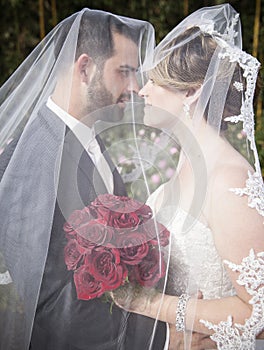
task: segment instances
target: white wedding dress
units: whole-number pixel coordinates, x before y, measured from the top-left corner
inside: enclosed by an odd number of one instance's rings
[[[167,283],[167,294],[180,295],[185,292],[192,294],[200,290],[204,299],[210,299],[224,297],[234,295],[235,291],[229,278],[225,268],[215,246],[212,233],[209,227],[200,221],[189,216],[187,212],[180,208],[172,205],[167,205],[162,208],[158,208],[157,202],[160,197],[163,187],[162,185],[158,190],[153,193],[149,199],[147,204],[156,212],[156,217],[158,221],[167,227],[171,234],[170,246],[166,252],[168,260],[169,256],[169,273]]]
[[[235,290],[227,273],[227,267],[222,260],[217,251],[214,242],[213,234],[209,227],[204,223],[192,217],[185,211],[177,206],[165,204],[161,205],[164,186],[160,186],[149,198],[147,203],[152,209],[155,214],[157,221],[165,225],[171,234],[170,246],[165,253],[169,266],[168,276],[166,286],[166,294],[175,295],[180,295],[183,293],[194,294],[198,291],[201,291],[204,299],[215,299],[235,295]],[[215,337],[211,338],[217,342],[219,350],[257,350],[264,349],[264,341],[258,341],[255,345],[255,336],[260,330],[255,331],[257,324],[263,325],[263,301],[260,297],[262,301],[258,301],[253,309],[252,315],[240,329],[242,336],[236,331],[236,327],[233,327],[231,318],[222,322],[217,326],[205,321],[201,321],[209,328],[215,330]],[[263,258],[261,255],[257,261],[257,258],[252,251],[242,264],[237,266],[242,268],[243,280],[247,280],[248,267],[247,263],[257,263],[256,272],[256,278],[260,283],[263,278]],[[229,268],[234,268],[230,262]]]

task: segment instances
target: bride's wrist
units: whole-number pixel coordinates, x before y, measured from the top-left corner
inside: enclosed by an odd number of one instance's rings
[[[190,328],[193,322],[193,315],[192,311],[194,306],[195,300],[190,298],[187,294],[183,294],[179,297],[173,296],[169,296],[165,295],[163,306],[159,319],[174,325],[177,331],[184,331]]]
[[[184,332],[186,328],[186,315],[187,305],[190,298],[191,297],[187,294],[183,294],[178,298],[178,302],[176,310],[175,326],[177,332]]]

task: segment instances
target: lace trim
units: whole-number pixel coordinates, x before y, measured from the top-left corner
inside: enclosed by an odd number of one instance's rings
[[[224,32],[222,33],[214,29],[215,25],[215,23],[213,20],[209,20],[203,19],[204,24],[200,24],[199,27],[202,32],[207,33],[213,36],[213,35],[220,38],[224,44],[228,43],[234,45],[235,43],[235,39],[238,35],[238,33],[235,28],[237,27],[239,19],[239,15],[238,13],[232,18],[230,23],[227,23],[227,27],[226,27]]]
[[[248,179],[246,182],[246,187],[242,189],[243,188],[232,188],[229,190],[240,196],[247,195],[248,197],[248,203],[249,207],[254,208],[263,216],[264,216],[264,184],[261,176],[256,172],[252,174],[248,171]]]
[[[239,115],[227,117],[224,120],[236,123],[242,120],[243,124],[243,129],[246,133],[247,137],[250,142],[254,144],[254,117],[253,100],[256,82],[258,73],[260,66],[259,61],[254,57],[243,51],[238,48],[231,47],[227,45],[224,49],[223,52],[219,53],[219,58],[224,59],[228,57],[231,62],[237,62],[243,70],[243,76],[246,80],[246,85],[245,98],[242,102],[241,110]],[[255,150],[252,148],[253,152]]]
[[[8,271],[7,271],[3,273],[0,273],[0,285],[6,285],[12,283],[12,279]]]
[[[254,92],[260,64],[257,59],[237,48],[232,48],[229,46],[225,46],[225,51],[219,54],[219,58],[225,58],[229,56],[230,62],[238,62],[244,72],[243,75],[246,79],[246,86],[245,97],[241,107],[240,115],[225,118],[225,121],[229,121],[234,123],[243,122],[243,129],[245,132],[250,143],[250,146],[254,154],[256,172],[252,174],[248,172],[249,177],[246,183],[246,188],[232,188],[231,191],[238,195],[248,195],[249,199],[248,202],[250,207],[256,209],[264,217],[264,188],[258,154],[255,142],[255,129],[253,103]]]
[[[242,286],[245,286],[246,291],[252,296],[249,302],[252,306],[252,313],[250,318],[246,320],[244,325],[238,324],[237,323],[233,324],[231,314],[227,319],[227,321],[223,321],[216,325],[208,321],[200,320],[207,328],[215,332],[211,337],[217,344],[219,350],[254,350],[255,346],[255,341],[256,335],[264,329],[264,252],[255,254],[253,249],[251,249],[248,257],[244,258],[241,264],[237,265],[231,262],[225,260],[224,263],[233,271],[241,272],[240,273],[237,283]]]
[[[245,132],[250,143],[250,146],[254,154],[256,172],[253,175],[249,174],[249,178],[246,184],[246,188],[242,188],[230,189],[238,195],[249,195],[249,206],[256,209],[264,217],[264,187],[259,159],[255,141],[255,131],[254,114],[253,101],[258,72],[260,67],[260,63],[256,58],[234,46],[235,40],[238,34],[235,29],[238,23],[239,18],[239,14],[235,14],[228,26],[223,34],[215,30],[213,21],[204,22],[206,23],[200,26],[201,31],[213,35],[218,43],[222,48],[222,50],[219,54],[219,58],[222,59],[229,58],[229,62],[237,62],[243,70],[243,76],[246,80],[246,89],[244,95],[244,99],[241,106],[240,114],[234,116],[226,117],[225,120],[234,123],[243,122],[243,129]],[[234,82],[235,86],[239,91],[243,91],[243,85],[239,82]]]

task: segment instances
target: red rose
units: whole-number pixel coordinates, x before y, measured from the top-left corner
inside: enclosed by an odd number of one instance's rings
[[[121,248],[120,249],[120,255],[122,259],[123,262],[129,265],[136,265],[140,263],[144,257],[148,254],[149,248],[148,244],[146,242],[146,237],[144,234],[137,232],[131,232],[121,235],[117,236],[116,241],[116,246]]]
[[[75,270],[82,259],[86,251],[86,250],[81,247],[74,239],[70,239],[64,249],[64,253],[65,261],[68,270]]]
[[[101,281],[97,281],[89,272],[89,267],[84,265],[83,265],[77,269],[74,273],[74,280],[78,299],[85,300],[89,300],[98,297],[102,296],[105,291],[105,290]]]
[[[64,225],[63,228],[66,233],[75,235],[75,233],[74,231],[79,227],[89,221],[93,219],[93,214],[89,208],[87,207],[83,208],[85,209],[79,210],[75,210],[69,217],[67,221]]]
[[[116,196],[109,194],[104,194],[98,196],[91,204],[96,212],[98,217],[102,218],[107,222],[109,226],[117,228],[130,228],[135,227],[145,220],[149,219],[152,215],[151,209],[146,205],[140,202],[130,198],[122,196]]]
[[[128,272],[126,266],[120,262],[120,255],[118,249],[110,246],[99,246],[94,248],[91,253],[87,258],[86,264],[89,265],[90,272],[96,280],[101,281],[103,285],[106,290],[112,290],[117,288],[123,283],[127,276]]]
[[[108,194],[102,194],[104,195],[99,195],[91,204],[92,208],[93,207],[97,214],[98,218],[101,218],[108,222],[110,214],[111,214],[111,208],[116,206],[114,204],[119,202],[119,197],[114,195]]]
[[[136,211],[141,209],[144,204],[134,199],[124,196],[117,196],[109,194],[102,194],[97,197],[95,201],[92,202],[92,205],[97,208],[101,208],[103,207],[108,210],[115,212],[122,213],[127,213],[136,212]]]
[[[103,207],[109,210],[111,210],[115,208],[120,206],[120,202],[122,202],[120,198],[122,198],[122,197],[110,194],[101,194],[90,204],[93,206],[97,208],[98,207]],[[128,196],[123,198],[127,198],[128,200]]]
[[[163,256],[163,254],[156,249],[150,249],[148,254],[139,265],[135,266],[133,272],[133,276],[140,285],[147,287],[152,287],[165,275],[166,267]]]
[[[77,229],[77,240],[80,245],[84,247],[88,248],[92,245],[103,245],[109,243],[113,237],[114,231],[111,227],[107,227],[102,219],[96,219],[90,221],[86,224]]]
[[[143,224],[143,228],[145,235],[146,233],[147,238],[151,244],[155,245],[159,245],[164,247],[168,245],[169,243],[170,232],[167,230],[165,226],[159,223],[153,219],[148,221]]]
[[[119,206],[121,208],[115,208],[116,211],[118,211],[126,213],[130,213],[134,212],[137,213],[143,210],[141,209],[143,208],[147,209],[145,204],[136,200],[132,198],[122,197],[120,197],[121,202]]]
[[[148,221],[152,216],[152,211],[150,207],[148,205],[144,204],[143,206],[142,204],[140,208],[136,210],[136,214],[140,217],[143,222]]]
[[[121,229],[132,228],[137,228],[137,227],[140,223],[140,219],[138,215],[137,214],[133,212],[129,213],[122,213],[114,212],[110,212],[109,214],[108,221],[108,225],[110,225],[112,227]]]
[[[81,210],[77,210],[72,213],[64,227],[68,243],[65,248],[65,262],[69,270],[74,270],[74,280],[78,298],[87,300],[102,296],[107,290],[114,290],[121,286],[128,277],[130,282],[135,281],[144,286],[154,286],[165,273],[165,264],[163,256],[158,251],[156,245],[165,246],[169,243],[169,231],[162,225],[153,221],[150,207],[133,199],[109,194],[100,195],[88,206]]]

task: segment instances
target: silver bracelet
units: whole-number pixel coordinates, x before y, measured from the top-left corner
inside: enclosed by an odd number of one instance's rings
[[[182,294],[179,298],[179,299],[176,312],[176,331],[180,332],[184,332],[185,328],[185,318],[187,303],[190,298],[190,296],[186,294]]]

